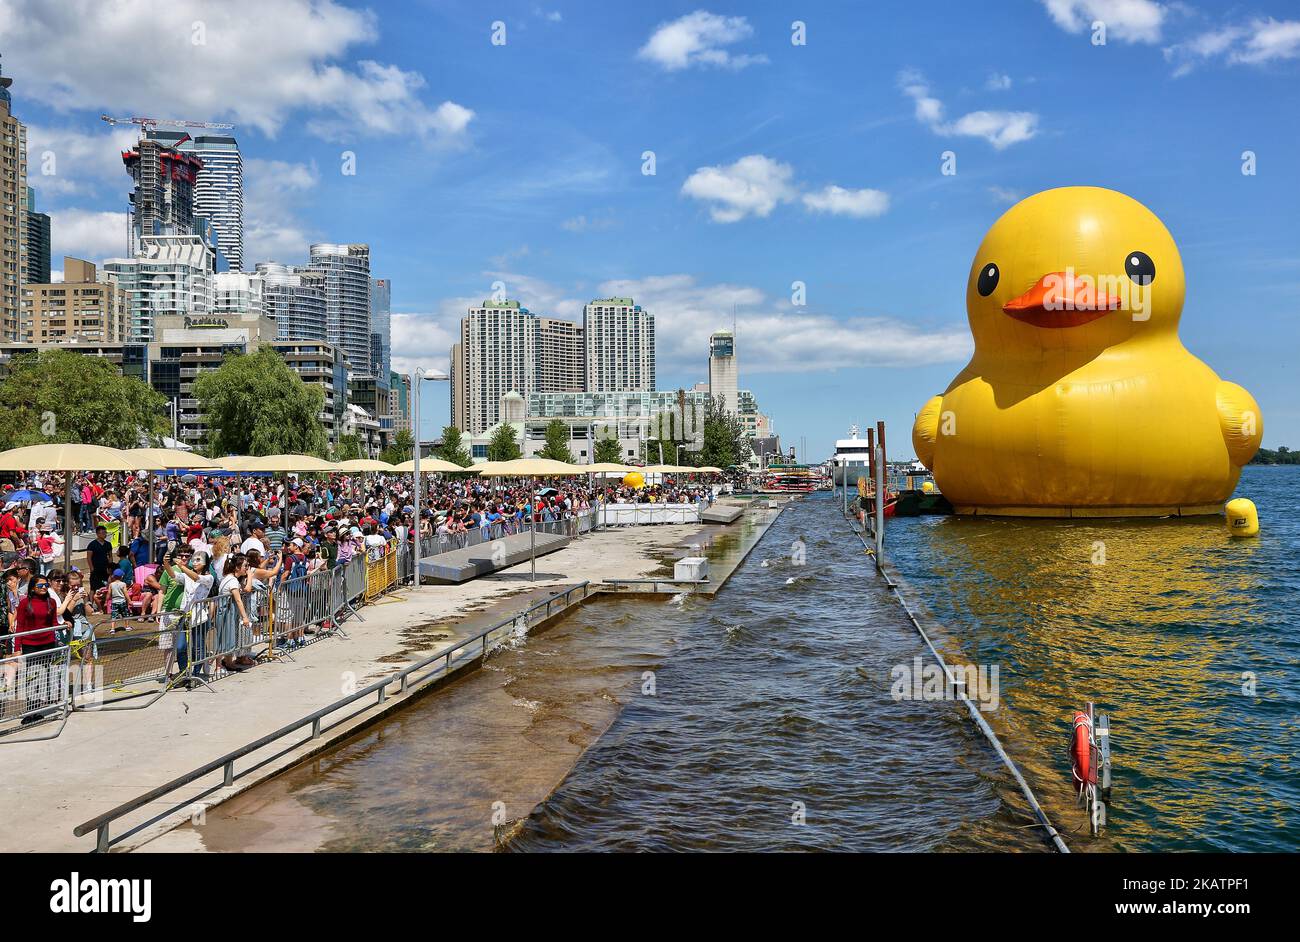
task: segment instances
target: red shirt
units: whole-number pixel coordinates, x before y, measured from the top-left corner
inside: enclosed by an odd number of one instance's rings
[[[47,627],[51,630],[20,637],[16,639],[19,648],[49,644],[55,641],[54,627],[57,623],[57,608],[50,597],[44,598],[29,596],[20,600],[17,608],[16,631],[20,633]]]

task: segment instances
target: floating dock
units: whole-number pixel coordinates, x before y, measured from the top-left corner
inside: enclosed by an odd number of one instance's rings
[[[528,561],[533,553],[530,534],[512,534],[486,543],[423,558],[420,563],[420,572],[423,578],[442,583],[461,583],[483,575]],[[572,536],[538,532],[536,536],[535,552],[538,557],[554,552],[568,545],[572,540]]]
[[[720,505],[716,504],[700,514],[700,519],[702,523],[725,524],[730,524],[741,518],[744,512],[744,506],[728,505]]]

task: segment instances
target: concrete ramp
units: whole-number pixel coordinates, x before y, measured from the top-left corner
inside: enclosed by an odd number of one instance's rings
[[[489,542],[424,558],[420,563],[420,573],[426,579],[446,583],[461,583],[483,575],[528,561],[530,557],[530,535],[526,533],[511,535]],[[538,532],[536,536],[536,555],[540,557],[563,548],[572,540],[571,536]]]
[[[744,514],[744,508],[740,506],[716,504],[701,513],[701,521],[705,523],[724,524],[730,524],[739,519]]]

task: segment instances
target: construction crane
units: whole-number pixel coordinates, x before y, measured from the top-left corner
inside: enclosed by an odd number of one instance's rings
[[[204,122],[185,120],[161,119],[137,116],[117,118],[102,114],[100,119],[111,125],[131,123],[139,126],[143,129],[155,129],[160,125],[174,126],[190,128],[219,129],[233,129],[234,125],[230,124]]]

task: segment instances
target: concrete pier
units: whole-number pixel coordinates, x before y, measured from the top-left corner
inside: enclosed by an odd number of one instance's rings
[[[293,653],[293,660],[278,661],[217,681],[210,690],[172,691],[144,710],[75,713],[57,740],[0,743],[0,821],[0,852],[93,850],[94,837],[74,838],[74,826],[339,699],[347,691],[392,674],[406,664],[446,648],[472,634],[483,617],[507,615],[526,606],[531,598],[583,581],[645,577],[661,571],[661,558],[687,555],[684,546],[697,539],[702,527],[674,525],[603,531],[587,535],[550,554],[531,583],[527,561],[461,584],[404,587],[359,610],[363,620],[346,621],[347,638],[328,638]],[[119,824],[117,834],[203,790],[195,785]],[[253,786],[295,759],[291,754],[237,783],[240,789]],[[122,849],[137,845],[160,830],[157,826],[132,838]],[[345,725],[317,741],[322,746],[348,733]]]

